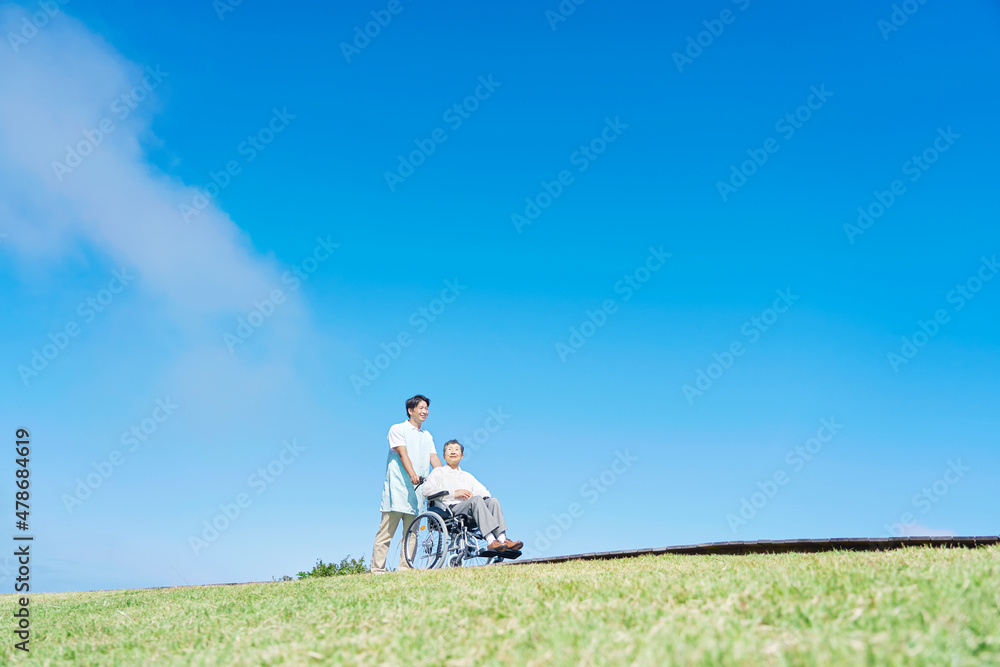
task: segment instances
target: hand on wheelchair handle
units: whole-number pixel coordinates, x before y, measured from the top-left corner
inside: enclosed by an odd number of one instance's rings
[[[415,488],[419,486],[426,481],[426,478],[422,476],[415,476],[410,478],[411,483],[413,484]],[[414,477],[417,477],[415,482]]]

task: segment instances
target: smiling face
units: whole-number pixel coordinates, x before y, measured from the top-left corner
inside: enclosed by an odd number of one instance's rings
[[[426,419],[429,413],[429,410],[427,402],[421,400],[414,409],[407,410],[410,417],[410,421],[416,425],[419,428]]]
[[[457,443],[447,443],[442,451],[446,464],[453,468],[456,468],[463,457],[462,447]]]

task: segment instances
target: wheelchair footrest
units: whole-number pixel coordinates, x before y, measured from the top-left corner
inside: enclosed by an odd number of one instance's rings
[[[479,557],[493,558],[516,559],[522,555],[521,551],[508,550],[500,551],[483,550],[478,553]]]

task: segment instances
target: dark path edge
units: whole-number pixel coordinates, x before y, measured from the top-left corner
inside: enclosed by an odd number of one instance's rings
[[[556,556],[509,561],[504,564],[512,565],[557,563],[580,560],[605,560],[650,555],[678,554],[699,555],[719,554],[734,555],[798,552],[803,554],[839,550],[862,551],[876,551],[911,547],[976,548],[1000,543],[1000,536],[976,536],[972,537],[921,537],[845,538],[771,540],[719,542],[659,548],[649,548]]]

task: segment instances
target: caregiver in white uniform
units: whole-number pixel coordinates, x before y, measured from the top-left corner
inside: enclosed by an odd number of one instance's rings
[[[436,453],[433,438],[422,426],[429,413],[429,398],[418,394],[405,401],[409,419],[390,428],[388,435],[389,448],[381,506],[381,520],[374,544],[371,565],[371,573],[384,573],[388,547],[402,519],[404,533],[419,512],[420,507],[415,489],[420,477],[426,477],[432,469],[442,465]],[[400,570],[409,569],[403,551],[405,544],[401,543]]]

